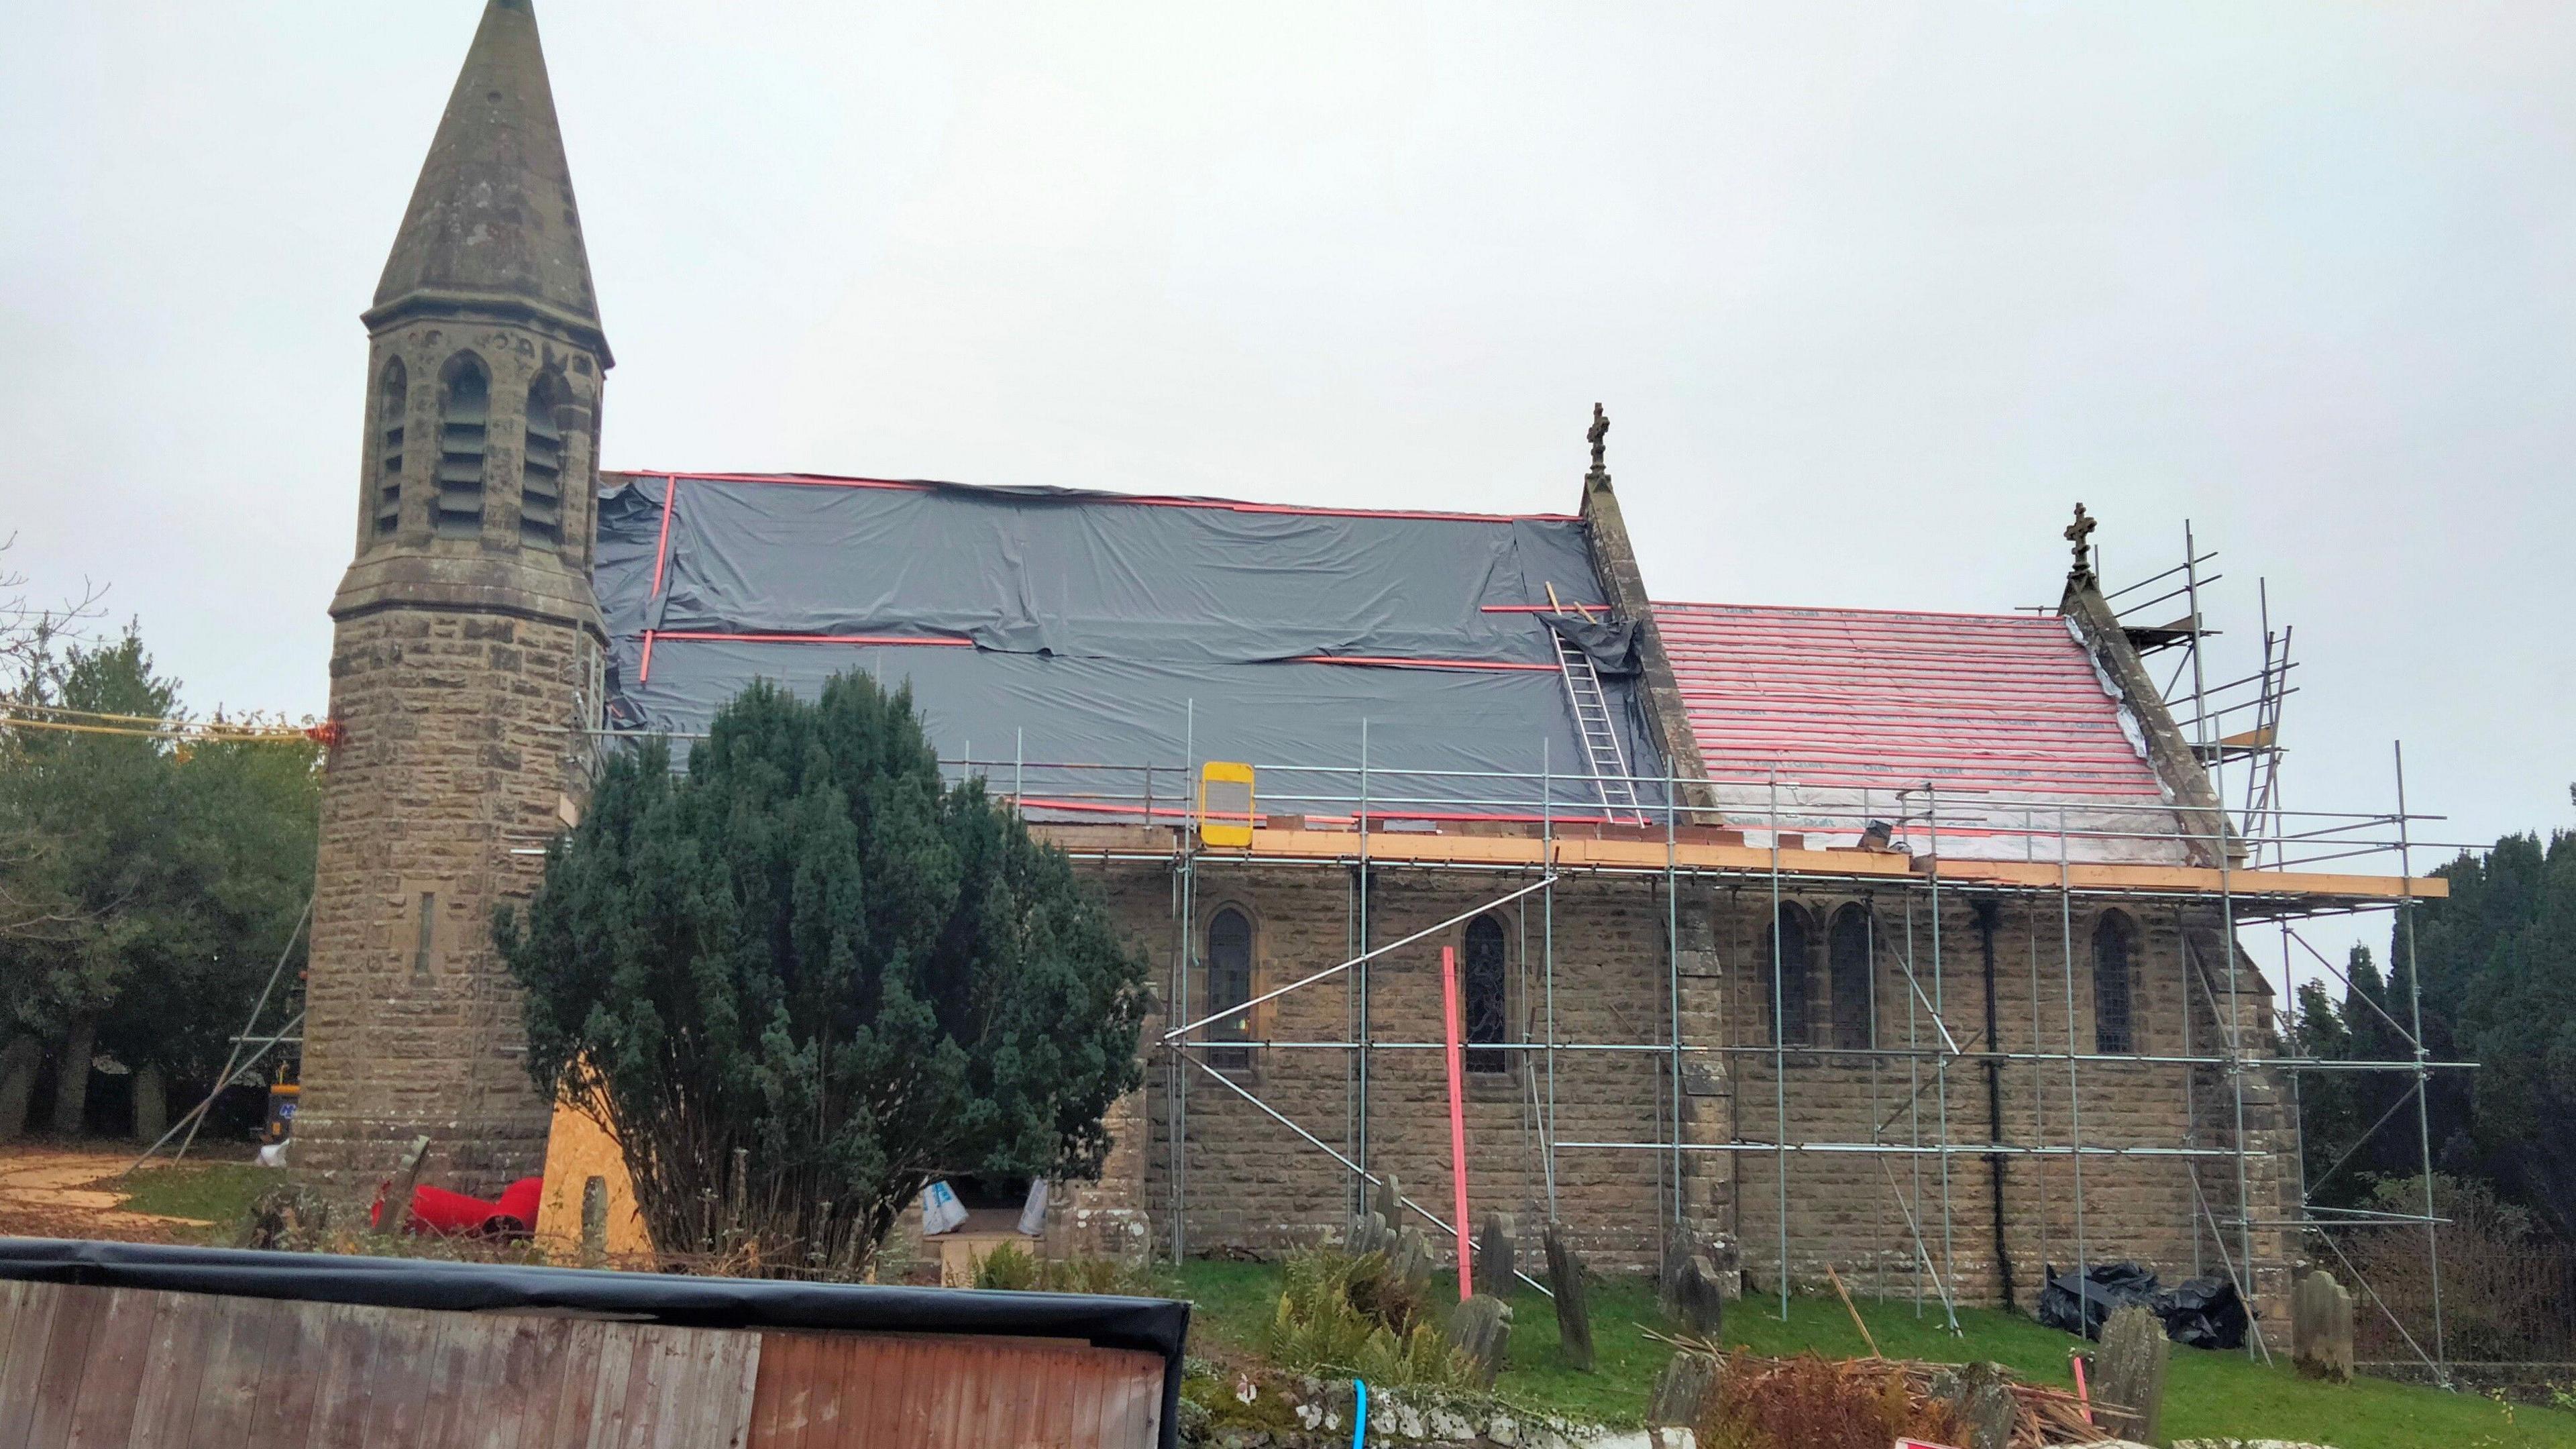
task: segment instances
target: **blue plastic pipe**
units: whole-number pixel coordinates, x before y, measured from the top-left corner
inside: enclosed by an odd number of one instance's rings
[[[1354,1378],[1356,1406],[1352,1449],[1364,1449],[1364,1439],[1367,1421],[1368,1394],[1364,1381]]]

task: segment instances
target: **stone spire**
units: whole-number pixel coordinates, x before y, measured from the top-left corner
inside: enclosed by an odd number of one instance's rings
[[[489,0],[365,320],[369,341],[353,560],[332,600],[331,717],[340,730],[323,778],[296,1145],[298,1164],[359,1191],[383,1179],[414,1138],[428,1135],[439,1180],[488,1194],[540,1162],[552,1105],[528,1080],[518,988],[491,943],[495,909],[525,901],[543,873],[537,849],[577,816],[589,786],[589,728],[598,721],[606,642],[591,582],[599,414],[608,362],[530,0]]]
[[[555,322],[605,354],[591,274],[531,0],[489,0],[437,130],[365,321],[373,330],[432,303],[443,310],[460,302],[480,304],[479,310],[519,311]]]

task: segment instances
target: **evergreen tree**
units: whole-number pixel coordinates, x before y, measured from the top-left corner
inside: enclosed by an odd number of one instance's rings
[[[495,937],[525,992],[531,1075],[543,1092],[592,1105],[620,1141],[649,1227],[665,1250],[708,1248],[736,1229],[771,1263],[864,1262],[921,1188],[943,1174],[1094,1176],[1107,1145],[1103,1113],[1142,1078],[1136,1040],[1146,1006],[1143,961],[1118,943],[1104,908],[1059,852],[1033,842],[1021,822],[973,782],[945,788],[907,690],[889,697],[863,676],[841,675],[811,704],[759,683],[722,709],[680,776],[661,742],[610,759],[582,824],[549,851],[544,881],[523,913],[501,912]],[[747,1200],[732,1200],[729,1181],[736,1152],[747,1154]]]
[[[11,913],[0,943],[0,1137],[21,1129],[28,1074],[40,1049],[55,1055],[62,1088],[55,1125],[78,1131],[92,1052],[103,1046],[129,1067],[155,1067],[171,1078],[205,1080],[215,1073],[310,894],[318,802],[315,747],[301,743],[227,743],[184,749],[163,738],[27,729],[10,731],[0,760],[0,833],[17,844],[0,859],[0,907]],[[149,724],[180,719],[177,682],[158,675],[136,629],[111,642],[39,655],[15,691],[24,699]]]
[[[2426,998],[2428,1048],[2480,1062],[2475,1075],[2443,1074],[2437,1082],[2435,1138],[2443,1171],[2484,1175],[2515,1200],[2539,1212],[2561,1237],[2576,1237],[2576,834],[2555,831],[2545,845],[2533,835],[2505,836],[2483,858],[2464,855],[2438,872],[2451,882],[2450,897],[2420,905],[2415,936]]]
[[[2329,1206],[2358,1206],[2370,1187],[2345,1159],[2367,1122],[2361,1117],[2355,1072],[2305,1072],[2298,1077],[2299,1139],[2310,1201]],[[2357,1060],[2352,1031],[2322,981],[2301,981],[2290,1022],[2290,1049],[2293,1055],[2331,1061]]]

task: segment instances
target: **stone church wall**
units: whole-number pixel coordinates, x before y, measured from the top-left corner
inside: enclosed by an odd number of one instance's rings
[[[1656,1047],[1668,1041],[1676,983],[1689,1047],[1683,1063],[1683,1138],[1702,1146],[1774,1139],[1778,1109],[1768,1023],[1767,889],[1682,884],[1678,984],[1667,965],[1664,884],[1658,877],[1572,876],[1554,891],[1557,1040]],[[1341,1230],[1352,1206],[1352,1173],[1204,1072],[1189,1072],[1185,1193],[1174,1189],[1167,1059],[1148,1049],[1147,1087],[1125,1105],[1111,1171],[1078,1200],[1144,1217],[1153,1252],[1169,1252],[1176,1208],[1190,1252],[1275,1252]],[[2084,1142],[2098,1146],[2220,1149],[2222,1156],[2084,1157],[2084,1247],[2091,1259],[2139,1258],[2175,1279],[2212,1271],[2238,1251],[2233,1097],[2219,1069],[2144,1061],[2077,1064]],[[1787,1159],[1792,1284],[1820,1288],[1829,1262],[1856,1292],[1911,1296],[1919,1283],[1910,1213],[1961,1302],[2000,1303],[1991,1158],[1951,1155],[1945,1236],[1939,1155],[1797,1154]],[[1400,1174],[1410,1197],[1449,1216],[1446,1076],[1440,1052],[1393,1045],[1441,1040],[1439,944],[1459,945],[1456,928],[1373,962],[1370,1070],[1367,1161]],[[1919,1058],[1789,1053],[1785,1086],[1790,1141],[1914,1143],[1917,1092],[1922,1143],[1938,1143],[1945,1104],[1953,1144],[1988,1140],[1986,1065],[1955,1059],[1941,1072],[1928,1012],[1917,1008],[1911,1033]],[[1203,858],[1194,879],[1193,929],[1230,904],[1254,919],[1257,992],[1342,962],[1357,950],[1357,874],[1349,868],[1228,865]],[[1559,1148],[1556,1207],[1605,1270],[1651,1269],[1664,1253],[1674,1155],[1666,1150]],[[1470,1074],[1467,1106],[1472,1210],[1512,1209],[1532,1242],[1548,1211],[1541,1128],[1547,1092],[1544,1053],[1523,1051],[1504,1074]],[[1680,1162],[1691,1244],[1743,1269],[1756,1290],[1777,1285],[1779,1209],[1775,1153],[1687,1151]],[[2054,895],[1996,899],[1996,1017],[2004,1052],[2065,1052],[2069,1043],[2066,959]],[[1555,1055],[1560,1142],[1665,1142],[1673,1098],[1671,1053],[1567,1048]],[[2176,906],[2131,906],[2137,1055],[2217,1054],[2209,993],[2188,983]],[[2044,1265],[2076,1262],[2075,1161],[2014,1154],[2003,1167],[2004,1245],[2018,1305],[2034,1303]],[[1359,1156],[1352,1052],[1269,1045],[1228,1077],[1340,1153]],[[1928,895],[1914,890],[1914,976],[1969,1053],[1984,1045],[1984,972],[1977,909],[1962,892],[1943,892],[1941,977],[1933,979]],[[1370,879],[1371,939],[1396,940],[1527,882],[1506,873],[1379,868]],[[1136,862],[1086,867],[1149,962],[1158,995],[1168,992],[1176,943],[1176,871]],[[2006,1142],[2064,1147],[2071,1137],[2067,1062],[2002,1062],[1996,1091]],[[1253,1035],[1277,1040],[1353,1040],[1354,984],[1348,972],[1262,1007]],[[1541,898],[1499,907],[1511,953],[1510,1021],[1524,1040],[1546,1036]],[[2248,1184],[2258,1222],[2279,1219],[2289,1143],[2268,1079],[2258,1073],[2247,1089]],[[1906,1049],[1905,892],[1882,892],[1876,986],[1878,1046]],[[2090,938],[2102,906],[2080,900],[2072,917],[2074,1049],[2095,1052]],[[1811,1041],[1833,1042],[1822,923],[1855,896],[1795,894],[1820,925],[1813,957]],[[2281,1283],[2287,1245],[2276,1228],[2254,1234],[2260,1288]],[[2242,1004],[2250,1044],[2269,1043],[2269,1001],[2249,990]],[[1187,1015],[1205,1014],[1201,983]]]

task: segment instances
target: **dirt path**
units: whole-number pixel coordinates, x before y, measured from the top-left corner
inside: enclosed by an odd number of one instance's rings
[[[131,1151],[112,1151],[78,1145],[13,1144],[0,1147],[0,1235],[156,1242],[174,1240],[208,1225],[197,1220],[124,1211],[121,1206],[129,1195],[114,1179],[133,1161]]]

